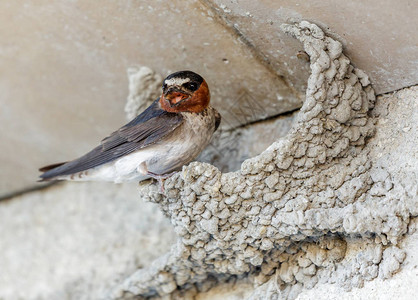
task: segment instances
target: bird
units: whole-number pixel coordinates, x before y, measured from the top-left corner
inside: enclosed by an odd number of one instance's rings
[[[161,96],[139,115],[128,123],[102,140],[99,145],[84,155],[71,161],[49,165],[39,169],[42,173],[39,181],[54,181],[59,180],[82,181],[106,181],[116,183],[142,181],[151,178],[157,179],[160,183],[160,187],[163,191],[163,181],[181,169],[185,165],[194,160],[209,143],[214,133],[219,127],[221,120],[221,116],[217,110],[210,105],[210,92],[207,82],[197,73],[188,70],[172,73],[163,80]]]

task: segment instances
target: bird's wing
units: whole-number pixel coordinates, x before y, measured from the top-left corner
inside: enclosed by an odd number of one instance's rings
[[[74,174],[109,162],[140,149],[157,142],[175,130],[183,121],[181,114],[166,112],[158,107],[158,100],[157,100],[142,113],[130,122],[104,139],[99,146],[78,159],[65,163],[61,165],[57,164],[51,166],[47,166],[42,168],[46,172],[40,176],[44,180],[52,179],[58,176]]]
[[[215,109],[215,131],[217,130],[220,125],[221,121],[221,116],[219,112]]]

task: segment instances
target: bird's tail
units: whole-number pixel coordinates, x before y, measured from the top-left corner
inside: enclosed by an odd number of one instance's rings
[[[45,166],[39,169],[40,172],[46,172],[52,170],[65,164],[67,162],[60,162],[62,163],[57,163]],[[39,177],[41,177],[41,179],[37,181],[40,182],[49,181],[54,178],[51,177],[44,176],[42,176],[46,174],[43,174]]]

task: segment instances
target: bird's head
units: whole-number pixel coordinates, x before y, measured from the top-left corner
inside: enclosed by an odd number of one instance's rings
[[[208,86],[205,80],[199,75],[191,71],[181,71],[174,73],[165,78],[162,88],[163,90],[161,97],[159,101],[161,108],[169,112],[190,112],[199,113],[209,106],[210,98],[210,94]]]

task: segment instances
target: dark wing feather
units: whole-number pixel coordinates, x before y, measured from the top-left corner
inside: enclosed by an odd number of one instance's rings
[[[116,159],[152,144],[160,140],[175,130],[183,121],[181,114],[166,112],[158,107],[158,99],[154,103],[141,114],[126,125],[113,133],[102,141],[101,145],[79,158],[49,170],[40,176],[44,180],[52,179],[57,176],[74,174],[112,161]]]
[[[217,130],[220,125],[221,121],[221,116],[219,112],[215,110],[215,131]]]
[[[45,166],[39,169],[39,171],[44,172],[45,172],[58,167],[65,164],[67,162],[60,162],[62,163],[57,163]]]

